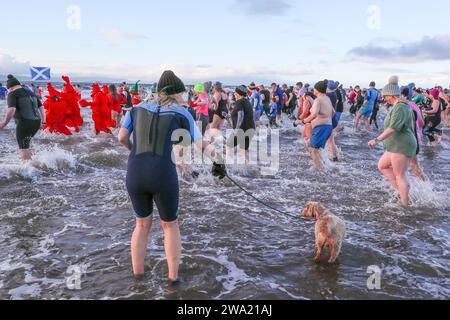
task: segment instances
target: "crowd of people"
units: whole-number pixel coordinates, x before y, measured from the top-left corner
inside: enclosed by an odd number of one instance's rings
[[[22,160],[31,160],[30,142],[39,129],[63,135],[72,135],[71,129],[78,133],[84,122],[79,109],[90,107],[96,135],[101,132],[112,134],[114,129],[119,128],[119,142],[131,152],[128,164],[127,187],[137,220],[132,242],[133,271],[136,276],[142,276],[149,233],[152,225],[153,201],[158,206],[165,235],[165,243],[171,284],[177,283],[181,251],[181,242],[178,221],[179,188],[177,167],[172,158],[173,148],[186,141],[172,142],[172,134],[180,128],[189,132],[189,141],[205,151],[217,138],[223,137],[226,122],[233,131],[226,140],[227,155],[237,149],[248,159],[250,147],[257,130],[265,126],[274,129],[286,126],[286,120],[301,128],[301,139],[309,151],[315,168],[320,171],[324,170],[327,157],[323,150],[328,147],[332,162],[340,162],[335,137],[344,128],[340,121],[347,105],[348,112],[354,115],[354,131],[359,132],[362,123],[369,137],[379,130],[378,113],[384,105],[387,112],[382,133],[367,144],[371,149],[383,142],[385,151],[378,164],[379,170],[399,194],[403,206],[409,206],[409,188],[407,173],[409,165],[417,177],[423,180],[428,180],[418,162],[421,143],[437,144],[443,139],[442,126],[449,126],[448,114],[450,99],[449,91],[439,86],[426,90],[417,87],[414,83],[401,87],[397,76],[392,76],[382,90],[378,90],[374,81],[365,89],[358,85],[345,90],[341,83],[330,79],[317,82],[314,86],[300,82],[293,86],[272,83],[269,87],[253,83],[232,88],[225,88],[221,82],[199,83],[189,89],[172,71],[165,71],[158,82],[148,90],[136,83],[130,88],[126,83],[106,85],[93,84],[90,102],[81,98],[81,87],[72,85],[68,77],[63,77],[64,86],[61,92],[57,90],[49,83],[47,87],[47,95],[42,104],[40,88],[23,86],[13,75],[8,76],[6,91],[0,83],[0,99],[6,99],[8,107],[4,121],[0,123],[0,130],[6,127],[13,117],[17,123],[16,134]],[[222,179],[227,176],[226,163],[220,152],[211,152],[206,155],[213,161],[213,175]]]

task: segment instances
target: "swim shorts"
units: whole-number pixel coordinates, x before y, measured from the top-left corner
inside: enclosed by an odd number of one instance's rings
[[[162,168],[155,168],[144,173],[139,170],[129,170],[127,176],[127,189],[131,200],[136,218],[144,219],[152,216],[154,210],[153,203],[154,201],[158,209],[161,220],[165,222],[173,222],[177,220],[179,215],[179,182],[176,170],[166,169],[163,176],[160,172]]]
[[[333,129],[335,129],[339,124],[341,117],[342,113],[341,112],[337,112],[333,118],[332,120],[333,124]]]
[[[19,147],[19,149],[24,150],[26,150],[30,148],[30,144],[31,140],[36,134],[39,130],[41,125],[41,121],[39,120],[30,120],[22,119],[17,123],[16,132],[16,137]]]
[[[331,125],[322,125],[314,128],[310,142],[312,148],[317,149],[324,149],[328,140],[331,136],[333,130],[333,126]]]
[[[363,106],[359,111],[358,111],[361,115],[365,117],[370,118],[374,108],[368,105]]]

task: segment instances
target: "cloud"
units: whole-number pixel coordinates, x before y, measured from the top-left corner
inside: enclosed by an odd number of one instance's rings
[[[212,65],[207,68],[201,65],[181,64],[166,64],[143,67],[140,65],[131,64],[123,61],[115,63],[107,63],[100,65],[95,65],[79,63],[71,63],[64,66],[58,66],[52,74],[54,81],[59,81],[61,72],[68,75],[75,81],[90,82],[99,81],[105,83],[117,83],[125,80],[131,83],[140,79],[144,83],[150,83],[157,82],[160,76],[164,70],[172,70],[187,84],[193,84],[206,81],[220,81],[228,85],[233,85],[248,84],[252,82],[269,84],[273,81],[287,83],[294,83],[313,73],[309,70],[302,66],[295,66],[292,68],[272,68],[264,66],[252,65],[247,64],[230,66],[222,65]]]
[[[310,54],[317,55],[334,55],[335,53],[331,48],[325,47],[315,47],[317,48],[312,48],[308,49],[308,51]]]
[[[241,7],[242,5],[245,9],[245,12],[249,15],[254,15],[261,16],[259,15],[270,16],[284,16],[291,9],[292,5],[283,0],[235,0],[235,6]]]
[[[374,44],[370,44],[366,46],[353,48],[348,53],[349,56],[354,57],[358,57],[363,59],[387,62],[408,62],[412,63],[428,61],[435,61],[450,60],[450,35],[441,35],[443,36],[425,37],[419,41],[411,42],[395,46],[388,47]]]
[[[0,53],[0,79],[6,79],[7,74],[12,74],[18,77],[30,76],[30,62],[20,62],[16,60],[16,58],[8,54]]]
[[[212,65],[208,64],[202,64],[195,66],[198,68],[208,69],[213,67]]]
[[[147,40],[150,38],[146,36],[141,34],[139,34],[126,32],[114,28],[110,29],[101,29],[98,31],[98,35],[99,35],[101,39],[111,44],[119,44],[124,41],[141,40]]]

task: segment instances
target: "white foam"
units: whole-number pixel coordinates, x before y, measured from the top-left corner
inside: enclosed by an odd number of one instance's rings
[[[41,294],[41,290],[40,286],[36,283],[34,283],[30,285],[26,284],[14,289],[12,289],[7,293],[12,296],[10,297],[14,300],[22,300],[32,298],[39,298],[40,294]]]
[[[273,289],[275,289],[287,294],[289,296],[294,299],[299,300],[310,300],[304,297],[295,295],[291,293],[281,286],[275,283],[270,283],[269,286]]]
[[[423,181],[415,177],[411,177],[409,180],[410,182],[410,199],[413,206],[424,206],[442,209],[444,209],[450,206],[450,202],[447,193],[449,192],[438,192],[433,189],[435,189],[433,183],[430,181]]]
[[[34,155],[33,160],[31,160],[31,164],[36,167],[46,170],[59,170],[67,168],[75,168],[77,162],[73,154],[67,151],[54,146],[49,148],[44,148],[40,150]]]
[[[11,164],[0,164],[0,178],[7,179],[11,179],[15,177],[17,177],[27,179],[31,179],[39,175],[39,171],[28,162],[27,163]]]
[[[227,294],[231,293],[236,289],[238,284],[251,281],[251,277],[248,276],[243,270],[239,269],[235,263],[229,260],[227,256],[226,257],[220,249],[216,256],[211,256],[197,255],[197,256],[205,259],[214,261],[227,269],[228,273],[225,275],[216,277],[216,280],[222,283],[225,290],[213,299],[220,299]]]

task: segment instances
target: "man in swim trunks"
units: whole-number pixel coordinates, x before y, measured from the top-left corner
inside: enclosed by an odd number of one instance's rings
[[[252,82],[249,86],[249,91],[252,93],[250,99],[250,105],[252,106],[254,115],[254,121],[257,128],[259,128],[261,123],[260,124],[260,120],[262,113],[261,97],[260,93],[255,89],[257,89],[256,84]]]
[[[38,98],[36,94],[29,89],[24,87],[14,76],[8,75],[7,87],[9,91],[7,100],[8,108],[4,121],[0,125],[0,130],[4,129],[13,117],[17,125],[16,128],[16,137],[19,147],[19,154],[22,161],[31,160],[32,156],[30,145],[31,140],[45,123],[45,111],[40,100]]]
[[[335,138],[334,131],[338,126],[342,112],[337,113],[338,104],[341,104],[342,96],[337,94],[337,90],[340,83],[332,80],[328,81],[327,95],[330,99],[334,110],[335,110],[335,114],[333,118],[332,117],[333,132],[328,141],[328,147],[332,155],[334,163],[338,161],[337,152],[337,148],[335,142]]]
[[[325,148],[328,140],[331,137],[333,129],[332,120],[335,114],[330,98],[326,94],[328,85],[328,81],[324,80],[317,83],[314,88],[314,94],[317,98],[314,102],[313,106],[311,110],[311,115],[301,122],[304,124],[311,123],[313,130],[312,136],[309,143],[309,150],[314,163],[315,168],[320,171],[325,170],[320,155],[320,151]]]
[[[355,121],[355,131],[357,131],[359,126],[360,121],[362,120],[365,122],[365,126],[366,130],[370,130],[370,120],[373,110],[374,112],[375,104],[377,103],[379,94],[375,87],[376,86],[375,82],[371,82],[369,87],[370,87],[366,92],[364,99],[364,103],[362,107],[357,113]]]
[[[280,122],[282,118],[283,103],[284,93],[282,89],[275,83],[272,83],[271,88],[273,97],[276,99],[277,99],[277,122]]]

